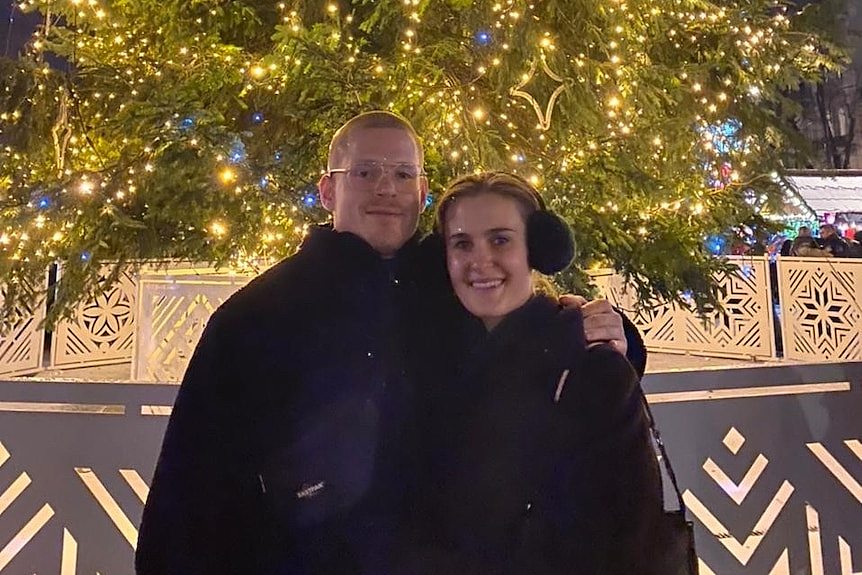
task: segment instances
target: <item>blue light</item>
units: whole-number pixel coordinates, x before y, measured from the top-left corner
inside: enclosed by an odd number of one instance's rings
[[[231,162],[236,163],[242,162],[246,156],[246,152],[245,147],[242,141],[238,140],[233,143],[233,144],[230,150],[229,155]]]
[[[486,30],[478,30],[474,35],[474,40],[477,44],[481,46],[485,46],[489,45],[492,41],[492,35]]]
[[[91,257],[91,253],[89,251],[85,251],[83,252],[82,252],[80,257],[81,261],[87,262],[90,261]]]
[[[260,112],[256,112],[252,114],[251,119],[254,124],[259,124],[263,122],[264,120],[264,115]]]
[[[185,117],[180,123],[180,128],[183,129],[189,129],[193,127],[195,122],[193,117]]]
[[[723,135],[728,137],[735,136],[741,128],[741,123],[737,120],[732,119],[725,122],[721,124],[717,127],[718,132]]]
[[[276,162],[280,162],[281,161],[283,156],[281,151],[276,151],[274,155],[274,158]]]
[[[428,193],[425,200],[424,207],[427,208],[431,206],[433,204],[434,200],[433,194],[429,193]]]
[[[38,200],[37,205],[38,209],[47,209],[51,207],[51,202],[50,198],[44,197],[43,197]]]
[[[705,242],[705,246],[709,252],[713,255],[720,255],[724,251],[726,244],[726,240],[722,236],[714,235],[708,237]]]
[[[259,184],[261,188],[265,188],[269,185],[269,180],[267,176],[264,176],[260,179]]]
[[[742,126],[738,120],[732,119],[719,124],[707,127],[706,130],[712,137],[712,143],[715,150],[721,154],[727,154],[733,151],[741,151],[745,145],[740,141],[738,136]]]
[[[317,195],[309,193],[304,196],[302,200],[305,206],[310,207],[314,207],[317,202]]]

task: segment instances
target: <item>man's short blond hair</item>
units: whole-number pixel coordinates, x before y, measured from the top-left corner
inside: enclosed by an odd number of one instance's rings
[[[415,144],[420,166],[424,164],[424,152],[419,136],[409,121],[397,114],[386,111],[370,111],[355,116],[342,125],[335,133],[330,143],[328,157],[328,169],[341,168],[342,157],[346,152],[348,144],[352,135],[359,131],[367,129],[396,129],[401,130],[409,134]]]

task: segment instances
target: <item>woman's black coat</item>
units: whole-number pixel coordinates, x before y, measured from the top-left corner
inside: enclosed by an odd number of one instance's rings
[[[427,442],[426,497],[417,509],[418,562],[428,572],[549,574],[562,573],[649,573],[649,556],[662,510],[660,478],[634,370],[625,358],[606,346],[585,350],[580,313],[559,310],[555,302],[536,296],[488,334],[479,335],[468,361],[446,382],[447,363],[441,359],[437,372],[427,372],[425,385],[423,429]],[[554,399],[560,385],[559,402]]]

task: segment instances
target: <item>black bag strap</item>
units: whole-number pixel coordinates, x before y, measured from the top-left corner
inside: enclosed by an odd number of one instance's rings
[[[639,382],[637,388],[647,418],[651,433],[659,450],[661,461],[669,477],[677,497],[680,511],[685,515],[686,507],[669,457],[663,443],[659,429],[657,427],[645,394]]]

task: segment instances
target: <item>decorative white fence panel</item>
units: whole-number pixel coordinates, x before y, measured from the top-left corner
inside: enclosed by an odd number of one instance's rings
[[[51,367],[81,367],[132,361],[132,377],[137,380],[179,381],[211,313],[233,293],[258,273],[238,275],[184,264],[172,264],[164,268],[124,274],[119,285],[79,307],[75,320],[61,322],[54,330],[50,351]],[[637,305],[636,294],[613,270],[601,270],[592,275],[602,294],[626,313],[641,332],[649,350],[700,355],[766,359],[776,357],[770,270],[767,259],[731,258],[740,266],[740,271],[717,278],[724,293],[723,310],[703,317],[684,307],[660,303],[649,307]],[[862,260],[826,258],[778,258],[777,267],[784,358],[803,361],[862,360]],[[0,336],[0,375],[12,376],[36,373],[43,369],[45,333],[40,326],[46,316],[44,303],[23,314],[23,318],[8,334]]]
[[[43,301],[32,309],[21,310],[21,320],[13,326],[7,334],[0,334],[0,375],[9,376],[31,374],[41,370],[44,356],[44,331],[41,325],[45,317],[45,306]],[[0,306],[5,298],[5,286],[0,289]],[[47,272],[43,279],[45,283],[42,287],[43,291],[47,284]]]
[[[177,270],[168,275],[164,273],[141,273],[138,284],[138,323],[136,344],[132,365],[133,379],[161,382],[180,381],[193,352],[212,313],[236,291],[252,279],[253,275],[229,275],[211,270],[196,270],[192,273]]]
[[[778,265],[782,319],[782,334],[784,345],[784,357],[789,359],[822,361],[827,360],[862,360],[862,260],[826,258],[779,258]]]
[[[636,292],[625,284],[623,277],[610,268],[591,272],[592,278],[599,290],[600,295],[612,303],[629,317],[639,330],[648,348],[673,348],[678,339],[675,327],[675,311],[672,305],[655,301],[648,306],[638,306],[638,300]]]
[[[697,312],[681,306],[658,302],[651,306],[638,306],[636,292],[625,284],[622,277],[609,270],[598,271],[592,276],[602,295],[624,311],[640,330],[648,349],[656,351],[689,353],[699,355],[767,359],[776,357],[769,264],[766,258],[730,258],[740,269],[735,273],[721,274],[717,279],[724,294],[722,298],[723,310],[714,312],[702,317]]]
[[[122,273],[119,282],[106,292],[79,305],[72,319],[59,322],[54,329],[51,347],[51,367],[57,368],[94,366],[129,362],[132,357],[136,323],[135,319],[136,307],[135,303],[137,287],[135,275],[130,270]],[[106,276],[111,271],[107,265],[103,272]],[[58,273],[62,273],[61,267]]]

